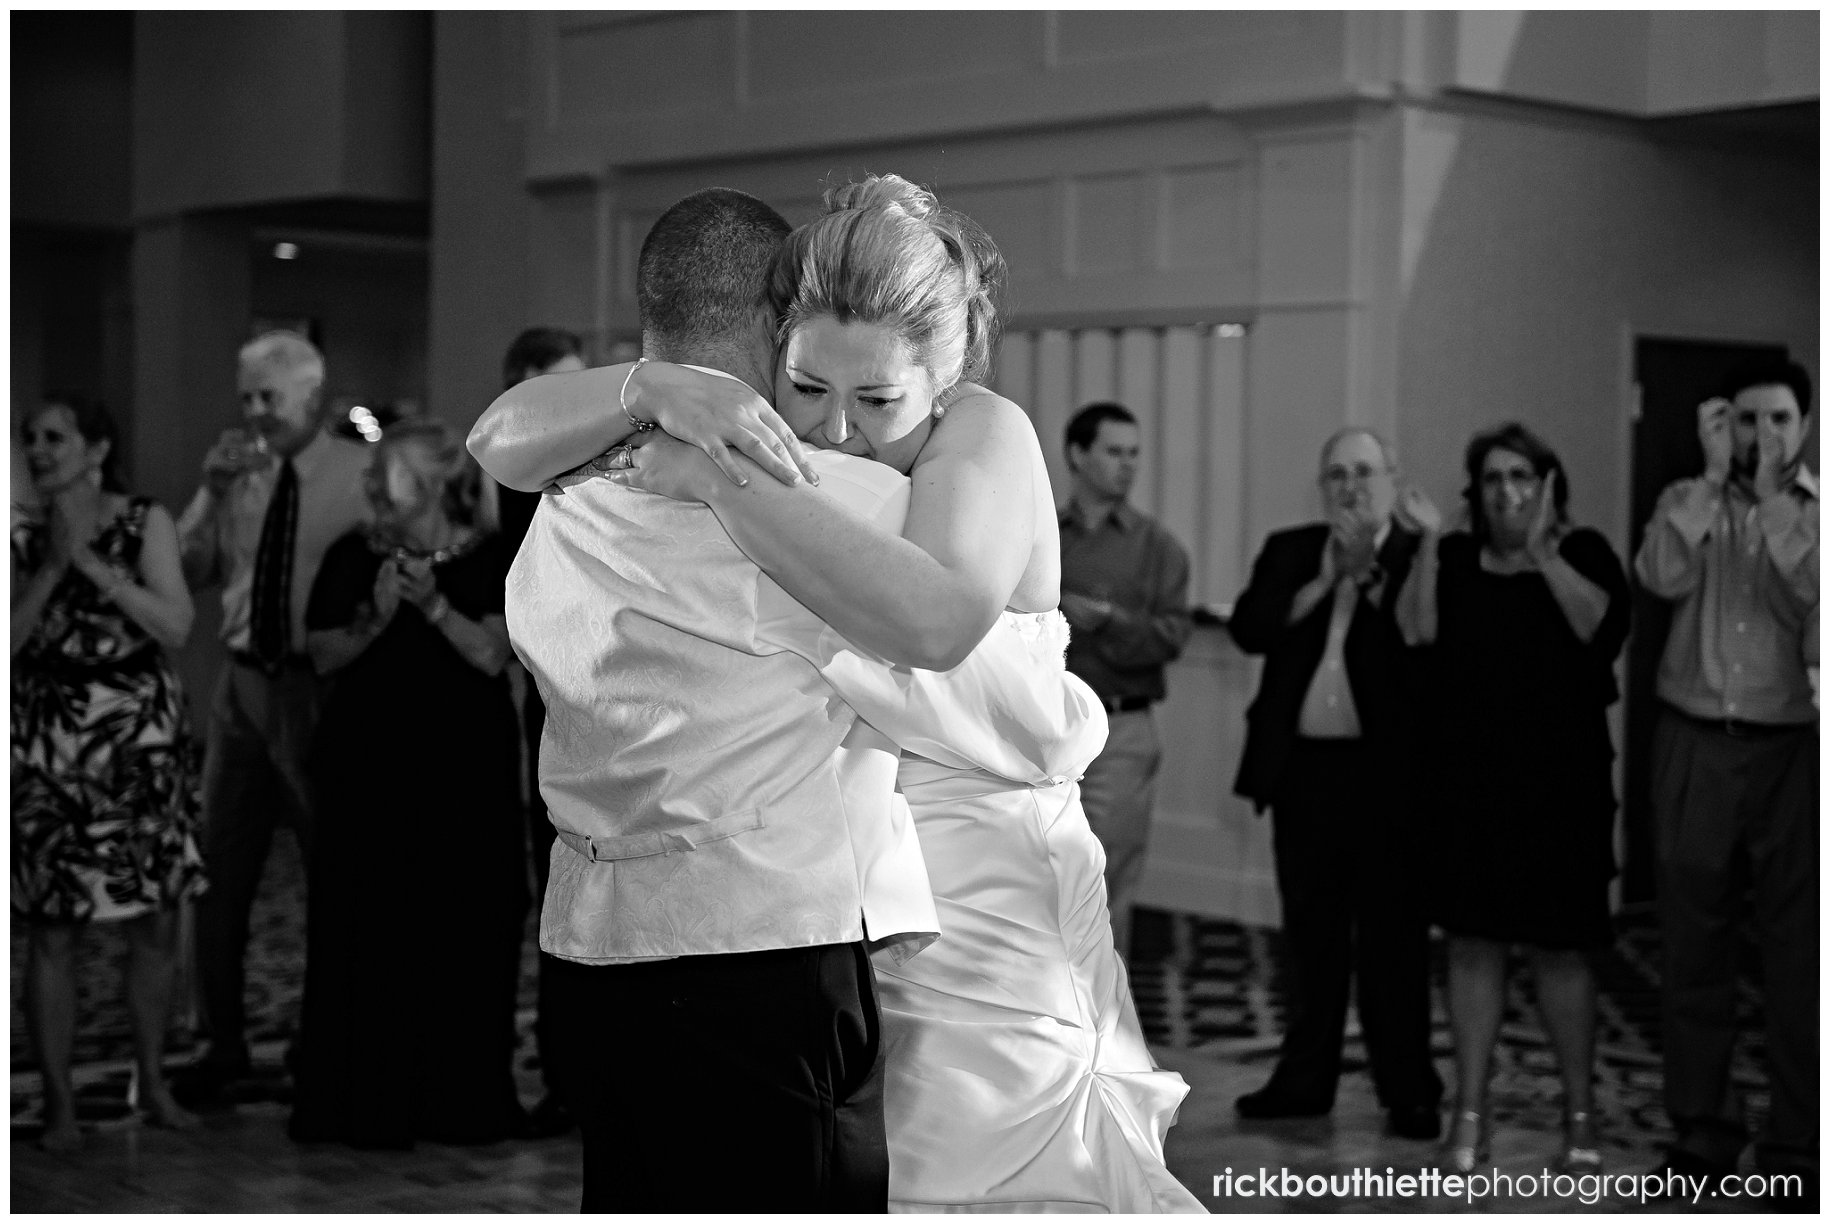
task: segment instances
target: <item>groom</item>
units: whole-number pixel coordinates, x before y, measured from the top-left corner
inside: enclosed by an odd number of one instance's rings
[[[938,925],[907,807],[894,791],[898,741],[1041,782],[1051,705],[1036,679],[983,651],[953,673],[896,671],[893,684],[860,681],[889,667],[854,653],[739,552],[709,510],[585,478],[544,499],[507,582],[510,635],[548,703],[539,781],[558,832],[540,939],[551,961],[556,1076],[585,1138],[584,1211],[884,1211],[889,1171],[883,1129],[881,1027],[867,947],[905,958],[934,937]],[[644,243],[637,272],[645,355],[733,375],[767,397],[775,326],[762,287],[788,225],[768,206],[739,192],[718,189],[687,196],[659,219]],[[828,452],[812,457],[824,492],[897,533],[908,501],[907,479],[882,465]],[[471,442],[485,468],[500,465],[506,446],[497,406],[478,425]],[[993,708],[948,707],[943,692],[952,682],[990,688]]]

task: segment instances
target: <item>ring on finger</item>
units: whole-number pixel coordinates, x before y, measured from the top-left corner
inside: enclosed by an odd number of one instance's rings
[[[625,470],[633,468],[633,448],[626,444],[613,447],[597,460],[593,460],[593,466],[602,471]]]

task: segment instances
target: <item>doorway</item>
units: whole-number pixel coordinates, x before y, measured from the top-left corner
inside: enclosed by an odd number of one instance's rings
[[[1635,344],[1635,375],[1641,407],[1633,438],[1629,561],[1637,553],[1647,523],[1663,489],[1673,481],[1701,473],[1703,460],[1697,433],[1696,406],[1711,396],[1733,367],[1750,358],[1788,355],[1784,345],[1734,343],[1640,336]],[[1645,594],[1635,583],[1633,631],[1628,646],[1623,803],[1625,851],[1621,882],[1623,903],[1649,902],[1656,894],[1649,779],[1650,744],[1657,713],[1655,678],[1672,617],[1669,603]]]

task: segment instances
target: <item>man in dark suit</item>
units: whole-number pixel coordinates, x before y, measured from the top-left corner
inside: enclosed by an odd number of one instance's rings
[[[1391,450],[1375,433],[1356,427],[1339,431],[1323,448],[1320,484],[1327,521],[1274,533],[1267,541],[1229,624],[1241,649],[1266,657],[1258,695],[1249,710],[1247,741],[1235,789],[1262,810],[1272,809],[1277,878],[1283,911],[1290,1013],[1277,1067],[1266,1086],[1238,1098],[1237,1111],[1245,1118],[1317,1116],[1331,1112],[1339,1073],[1350,978],[1358,977],[1357,1003],[1376,1090],[1394,1133],[1419,1140],[1437,1136],[1442,1085],[1430,1058],[1427,924],[1418,901],[1417,795],[1412,780],[1413,679],[1392,611],[1418,545],[1414,525],[1393,517],[1397,499]]]

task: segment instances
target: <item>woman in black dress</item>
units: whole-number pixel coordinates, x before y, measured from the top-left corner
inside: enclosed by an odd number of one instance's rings
[[[291,1135],[298,1140],[338,1140],[364,1146],[407,1146],[414,1140],[489,1142],[520,1133],[525,1123],[512,1079],[513,1016],[526,892],[515,720],[503,671],[510,651],[503,614],[507,550],[480,520],[481,476],[454,433],[436,421],[412,419],[390,427],[376,448],[368,481],[376,526],[345,536],[327,552],[307,606],[308,648],[320,673],[333,678],[312,753],[319,825],[309,872],[307,969]]]
[[[44,1148],[64,1152],[80,1145],[71,1072],[76,1006],[75,954],[83,930],[92,922],[119,922],[128,937],[127,992],[141,1105],[149,1121],[179,1128],[198,1122],[175,1102],[162,1076],[162,1052],[176,963],[180,905],[205,886],[197,843],[199,754],[169,651],[183,647],[193,619],[193,605],[181,573],[176,530],[169,512],[149,498],[125,495],[112,469],[115,426],[100,403],[61,395],[27,418],[22,441],[40,509],[17,514],[12,529],[12,894],[15,913],[27,930],[26,1016],[44,1076]]]
[[[1488,1157],[1488,1081],[1502,1013],[1508,945],[1525,944],[1533,960],[1540,1013],[1559,1061],[1565,1092],[1565,1142],[1559,1165],[1575,1173],[1601,1168],[1591,1101],[1596,987],[1587,955],[1612,938],[1606,886],[1614,873],[1612,747],[1605,711],[1619,697],[1612,668],[1627,634],[1631,601],[1623,570],[1603,535],[1567,523],[1568,479],[1555,452],[1523,426],[1509,423],[1475,437],[1466,454],[1469,530],[1440,538],[1441,517],[1420,493],[1409,494],[1408,512],[1425,527],[1424,543],[1396,610],[1408,642],[1432,644],[1432,742],[1440,785],[1432,803],[1437,851],[1435,919],[1448,935],[1448,994],[1458,1076],[1456,1107],[1444,1148],[1445,1163],[1465,1172]]]

